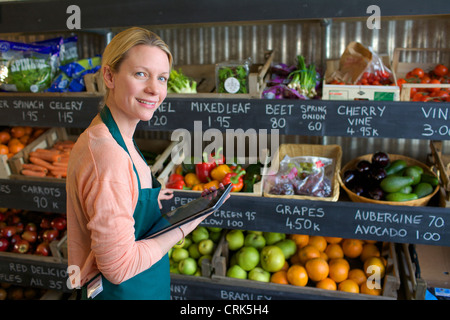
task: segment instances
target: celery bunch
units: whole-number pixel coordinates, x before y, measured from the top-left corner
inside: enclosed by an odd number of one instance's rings
[[[197,88],[197,82],[192,79],[184,75],[181,70],[177,71],[173,69],[172,69],[170,73],[169,79],[168,82],[168,93],[197,93],[196,86]]]

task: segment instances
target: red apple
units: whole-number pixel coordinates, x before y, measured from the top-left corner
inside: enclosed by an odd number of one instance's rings
[[[24,226],[23,222],[18,222],[20,223],[15,224],[16,229],[16,233],[22,233],[24,230]]]
[[[58,238],[59,234],[59,231],[55,229],[48,229],[47,231],[46,229],[42,235],[42,239],[45,241],[50,242]]]
[[[48,244],[49,243],[42,242],[44,243],[40,243],[36,248],[35,253],[36,255],[49,256],[50,254],[50,248]]]
[[[17,230],[15,226],[6,226],[2,228],[2,235],[5,237],[9,238],[16,234],[16,230]]]
[[[47,229],[51,228],[51,220],[47,217],[43,217],[41,221],[40,226],[43,229]]]
[[[13,248],[13,252],[25,254],[23,253],[27,253],[30,247],[30,245],[28,241],[21,239],[15,243]]]
[[[30,222],[28,223],[27,223],[24,230],[27,231],[32,231],[37,232],[37,227],[35,223],[31,222]]]
[[[32,243],[36,242],[37,238],[37,232],[35,231],[31,231],[27,230],[23,232],[21,236],[22,238],[23,239],[31,243]]]
[[[55,217],[51,222],[51,227],[55,229],[61,231],[65,230],[66,228],[67,223],[65,218],[63,217]]]
[[[9,242],[8,239],[4,238],[0,238],[0,252],[2,252],[7,250],[9,246]]]
[[[10,244],[13,246],[16,242],[17,244],[17,241],[21,240],[21,236],[18,234],[14,234],[10,239]]]

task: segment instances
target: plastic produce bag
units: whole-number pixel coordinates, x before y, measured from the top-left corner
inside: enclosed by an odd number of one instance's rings
[[[333,165],[333,159],[323,157],[305,156],[290,158],[287,154],[280,163],[279,169],[276,174],[268,176],[267,181],[264,187],[267,193],[279,195],[298,195],[320,197],[330,197],[332,192],[331,183],[334,174]]]
[[[74,61],[78,60],[78,50],[77,46],[78,36],[72,36],[67,38],[59,37],[45,40],[36,42],[33,44],[55,47],[59,54],[59,65],[64,65]]]
[[[233,61],[223,62],[216,65],[216,85],[218,93],[248,93],[248,77],[250,66],[252,62],[251,58],[247,58],[244,62]]]
[[[71,78],[75,78],[79,77],[83,73],[88,70],[90,70],[101,65],[101,57],[99,56],[95,56],[97,57],[83,59],[66,64],[59,67],[61,71],[63,71],[67,76]]]
[[[56,67],[58,53],[53,46],[45,46],[7,41],[0,41],[0,90],[5,91],[38,92],[43,92],[50,86]]]

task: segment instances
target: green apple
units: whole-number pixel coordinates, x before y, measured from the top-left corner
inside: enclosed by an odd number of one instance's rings
[[[246,279],[247,277],[247,271],[246,271],[239,266],[240,265],[235,264],[227,270],[226,276],[228,277],[240,279]]]
[[[197,270],[194,274],[194,276],[201,276],[202,275],[201,272],[200,268],[197,268]]]
[[[266,244],[266,241],[262,234],[252,233],[248,233],[245,237],[244,242],[244,246],[250,246],[256,248],[257,250],[261,250]]]
[[[209,237],[209,233],[207,228],[202,226],[198,226],[197,228],[192,231],[192,240],[194,243],[198,243],[202,240],[210,238]]]
[[[266,245],[272,245],[279,241],[283,240],[287,236],[283,233],[271,232],[264,232],[263,235],[266,240]]]
[[[244,235],[242,231],[243,230],[233,229],[228,232],[226,236],[226,239],[228,243],[229,250],[235,251],[241,248],[244,244]]]
[[[269,282],[270,280],[271,275],[270,272],[267,271],[262,268],[258,267],[253,268],[248,274],[248,279],[263,282]]]
[[[172,257],[173,261],[178,262],[189,257],[189,253],[187,249],[181,248],[174,248],[172,253]]]
[[[208,231],[213,232],[218,232],[220,233],[222,229],[223,228],[215,227],[207,227]]]
[[[182,260],[181,260],[178,265],[178,269],[181,274],[189,275],[193,275],[197,270],[197,264],[196,260],[190,257],[187,258]]]
[[[174,260],[170,260],[170,273],[180,274],[178,273],[180,273],[178,269],[178,264],[180,263],[176,262],[172,261]]]
[[[254,247],[248,246],[243,246],[236,254],[237,262],[241,268],[242,268],[246,271],[250,271],[251,270],[257,266],[260,260],[260,255],[258,250]]]
[[[216,232],[213,231],[209,233],[209,238],[215,242],[219,242],[222,232],[221,231],[217,232]]]
[[[198,244],[198,251],[199,251],[201,255],[210,255],[213,253],[214,249],[214,242],[210,239],[203,239],[205,240],[201,240]]]
[[[271,246],[267,246],[262,249],[260,255],[261,265],[264,270],[271,272],[276,272],[280,270],[281,270],[285,263],[285,258],[282,250],[278,246],[272,245]]]
[[[188,250],[189,254],[189,256],[195,259],[198,259],[201,255],[198,249],[198,244],[194,243],[192,243],[187,250]]]
[[[202,261],[205,259],[207,259],[211,261],[212,260],[212,256],[210,255],[205,255],[201,256],[198,260],[198,265],[201,269],[202,265]]]
[[[289,259],[291,257],[296,253],[297,249],[296,243],[293,240],[289,239],[285,239],[275,243],[275,246],[278,246],[282,250],[285,257],[285,259]]]
[[[173,251],[173,247],[169,249],[168,254],[169,259],[171,259],[171,256]]]
[[[263,235],[263,232],[262,231],[248,230],[247,229],[247,234],[256,234]]]

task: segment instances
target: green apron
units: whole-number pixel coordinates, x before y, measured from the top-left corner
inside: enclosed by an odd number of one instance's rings
[[[125,281],[118,285],[112,284],[101,274],[103,290],[93,300],[166,300],[170,299],[170,270],[168,254],[166,254],[157,262],[148,269]],[[148,189],[142,189],[137,171],[133,162],[133,168],[137,178],[139,187],[139,196],[133,216],[135,223],[135,239],[139,240],[149,229],[154,228],[161,214],[158,203],[158,197],[161,187],[160,183],[152,176],[152,188]],[[108,107],[106,105],[100,113],[101,118],[118,144],[129,154],[127,147]],[[82,299],[87,299],[87,282],[82,289]],[[97,279],[96,275],[93,279]],[[135,144],[137,150],[140,152]]]

